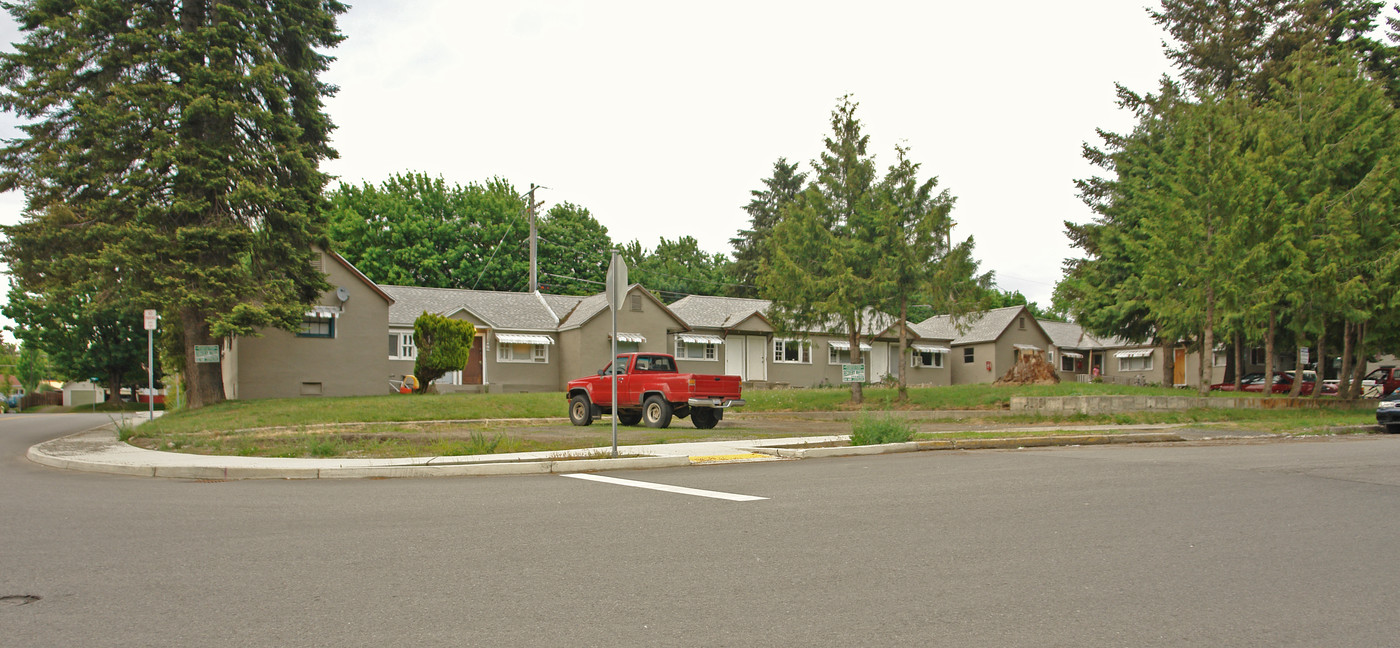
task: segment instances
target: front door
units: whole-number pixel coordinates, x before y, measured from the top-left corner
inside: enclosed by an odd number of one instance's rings
[[[893,373],[890,371],[889,352],[889,344],[885,342],[876,342],[872,344],[872,348],[868,353],[870,358],[867,365],[870,369],[870,375],[866,377],[868,382],[878,382],[882,381],[884,376]]]
[[[726,338],[724,343],[725,363],[725,375],[739,375],[743,381],[749,380],[744,366],[746,357],[745,336],[733,336]]]
[[[462,384],[471,385],[479,385],[483,384],[483,352],[484,336],[479,335],[474,338],[472,347],[469,353],[469,357],[462,373]]]
[[[1174,348],[1173,384],[1177,386],[1186,385],[1186,368],[1187,350],[1183,347]]]
[[[746,340],[746,371],[746,380],[751,381],[766,381],[766,359],[770,348],[766,337],[758,336],[748,336]]]

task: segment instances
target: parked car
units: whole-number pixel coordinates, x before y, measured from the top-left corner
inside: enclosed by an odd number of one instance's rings
[[[1243,387],[1246,391],[1250,385],[1257,385],[1263,381],[1264,374],[1259,372],[1244,374],[1241,378],[1242,389]],[[1225,382],[1210,385],[1210,390],[1217,391],[1235,391],[1235,386],[1234,382]],[[1256,389],[1252,391],[1262,391],[1262,389]]]
[[[1382,398],[1377,404],[1376,415],[1377,423],[1385,427],[1388,432],[1395,433],[1400,433],[1400,391],[1396,391]]]
[[[1295,377],[1295,371],[1275,371],[1270,391],[1274,394],[1285,394],[1290,393]],[[1241,379],[1243,392],[1263,393],[1264,389],[1264,375],[1261,371],[1244,375]],[[1317,387],[1316,376],[1314,371],[1305,370],[1303,374],[1304,381],[1300,390],[1300,395],[1311,395]],[[1211,385],[1210,389],[1221,391],[1234,391],[1234,383],[1220,383]],[[1324,395],[1337,394],[1336,386],[1323,384],[1322,391]]]
[[[1400,370],[1389,366],[1376,369],[1364,376],[1362,380],[1362,398],[1375,398],[1392,395],[1400,385]]]
[[[668,427],[673,416],[691,419],[697,429],[711,429],[722,419],[724,409],[745,404],[741,397],[741,377],[733,376],[678,373],[676,359],[672,355],[653,353],[617,354],[614,362],[598,371],[596,375],[569,381],[566,392],[571,422],[578,427],[591,424],[594,418],[614,411],[612,396],[613,367],[617,366],[617,421],[625,426],[643,423],[649,427],[662,428]]]

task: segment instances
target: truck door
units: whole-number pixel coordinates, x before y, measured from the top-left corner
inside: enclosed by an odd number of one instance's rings
[[[629,362],[633,356],[620,355],[615,358],[613,366],[618,367],[617,382],[618,406],[623,407],[635,406],[639,404],[639,397],[638,390],[642,378],[629,371]]]

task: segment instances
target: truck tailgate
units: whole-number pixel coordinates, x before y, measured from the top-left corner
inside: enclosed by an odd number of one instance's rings
[[[733,375],[714,375],[692,374],[693,386],[692,395],[696,397],[716,397],[730,399],[740,398],[741,392],[741,377]]]

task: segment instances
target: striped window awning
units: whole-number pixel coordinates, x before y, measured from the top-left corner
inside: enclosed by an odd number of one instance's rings
[[[548,345],[554,345],[554,340],[550,336],[544,335],[513,334],[501,333],[497,333],[496,338],[499,342],[509,344],[525,344]]]
[[[618,332],[616,340],[620,342],[637,343],[645,343],[646,339],[643,335],[635,333]]]
[[[1067,351],[1061,351],[1061,355],[1065,357],[1076,358],[1084,358],[1083,354],[1077,352]]]
[[[1044,350],[1033,345],[1023,344],[1014,344],[1013,347],[1018,350],[1027,351],[1042,351]]]
[[[339,307],[317,305],[313,306],[311,310],[306,312],[306,317],[321,318],[338,318],[341,314],[343,310]]]
[[[850,345],[848,341],[830,341],[828,346],[840,350],[850,350]],[[863,342],[859,345],[862,351],[868,351],[873,349],[873,346]]]
[[[686,333],[680,333],[675,336],[680,341],[691,344],[722,344],[725,340],[720,336]]]
[[[951,353],[951,348],[925,344],[914,344],[910,347],[919,352],[944,353]]]
[[[1119,358],[1131,358],[1144,357],[1152,355],[1154,349],[1135,349],[1133,350],[1128,350],[1116,352],[1114,355]]]

